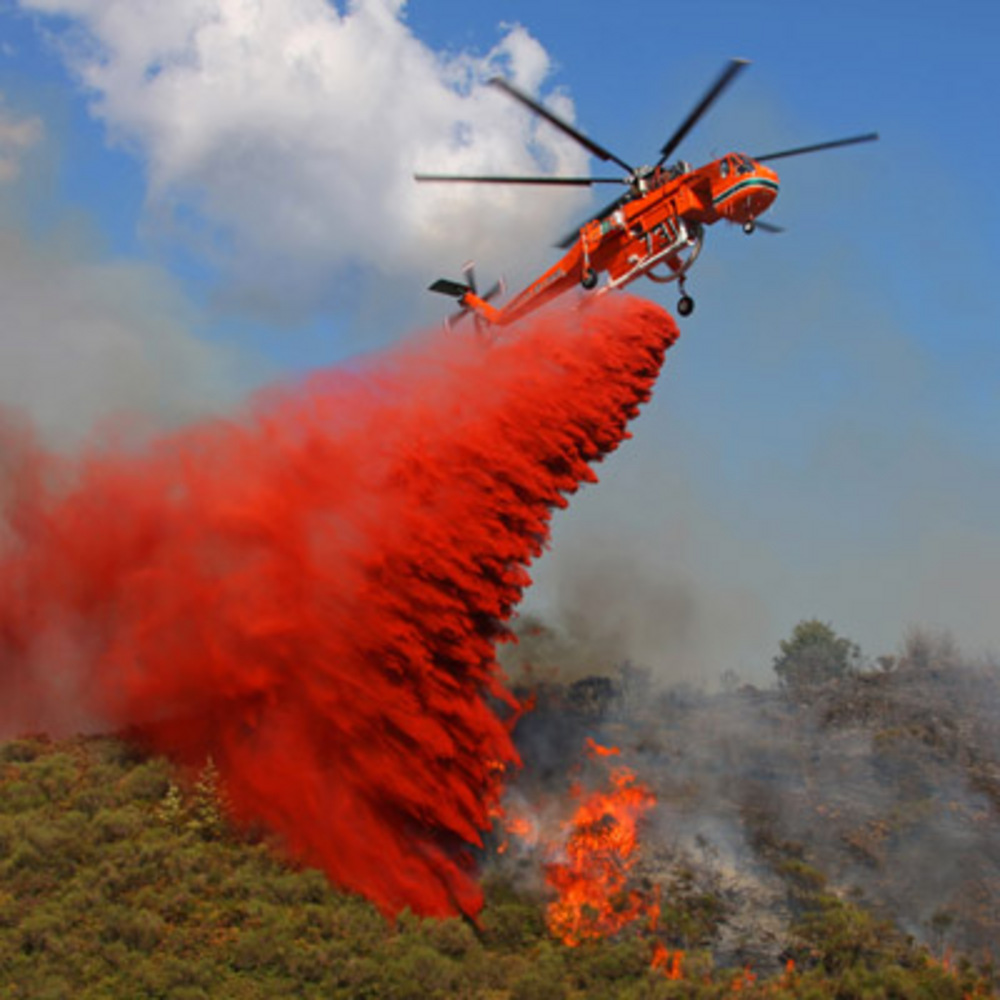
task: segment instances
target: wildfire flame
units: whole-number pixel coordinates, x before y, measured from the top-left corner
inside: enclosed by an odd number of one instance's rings
[[[671,950],[658,941],[654,951],[651,967],[662,971],[667,980],[676,981],[683,979],[683,966],[684,954],[683,950]]]
[[[513,815],[506,818],[504,825],[505,830],[508,835],[497,847],[497,854],[505,854],[509,848],[511,835],[527,843],[533,843],[537,838],[537,831],[535,823],[526,816]]]
[[[578,786],[573,789],[573,796],[580,802],[566,828],[565,859],[546,866],[546,880],[558,897],[548,905],[547,921],[550,932],[568,946],[574,947],[586,940],[612,935],[634,921],[645,919],[654,927],[659,915],[659,900],[629,886],[629,877],[636,860],[639,823],[656,802],[655,796],[627,767],[618,766],[610,774],[611,790],[586,793]],[[606,757],[618,751],[591,744],[591,755]]]
[[[589,755],[593,757],[603,757],[620,756],[621,752],[620,748],[616,747],[607,747],[597,743],[592,738],[588,737],[585,742]]]

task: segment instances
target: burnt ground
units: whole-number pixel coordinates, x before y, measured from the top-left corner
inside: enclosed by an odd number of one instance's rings
[[[793,695],[747,686],[712,695],[685,689],[654,691],[645,672],[627,666],[605,677],[531,685],[538,704],[515,731],[526,764],[512,791],[519,802],[552,819],[572,780],[599,782],[608,765],[585,760],[585,738],[621,747],[621,760],[657,793],[659,804],[645,824],[640,878],[661,890],[665,931],[678,946],[708,948],[719,963],[775,969],[794,951],[797,930],[820,900],[838,899],[858,904],[940,955],[953,951],[983,963],[996,961],[1000,929],[1000,671],[995,664],[966,664],[948,643],[915,642],[905,655]],[[499,864],[520,865],[525,878],[537,878],[537,859],[515,852]]]

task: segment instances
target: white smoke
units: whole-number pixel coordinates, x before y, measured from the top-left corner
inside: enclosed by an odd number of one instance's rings
[[[148,171],[150,219],[191,236],[244,287],[282,309],[304,309],[328,295],[331,282],[353,273],[359,265],[383,273],[424,275],[477,251],[490,262],[524,258],[524,244],[546,244],[580,209],[580,193],[456,185],[419,185],[412,172],[585,173],[586,154],[570,140],[485,83],[497,73],[536,93],[551,68],[547,52],[523,27],[511,25],[486,55],[434,52],[408,30],[403,0],[354,0],[342,10],[324,0],[23,0],[24,9],[69,18],[75,29],[59,31],[66,56],[91,96],[93,113],[105,123],[112,138],[139,153]],[[572,117],[572,103],[557,93],[544,97],[560,113]]]
[[[167,275],[155,266],[93,256],[92,249],[65,230],[50,239],[38,240],[0,224],[0,311],[3,333],[0,337],[0,404],[28,415],[47,442],[64,447],[81,441],[98,422],[117,414],[139,414],[152,426],[193,418],[229,403],[255,379],[254,364],[229,349],[202,341],[192,334],[192,309]]]
[[[58,137],[41,119],[18,108],[0,108],[0,429],[10,420],[30,423],[48,446],[69,447],[79,443],[104,421],[129,414],[113,428],[138,433],[137,414],[147,430],[180,422],[224,407],[265,376],[266,364],[247,352],[199,338],[198,311],[173,278],[155,264],[127,260],[109,254],[85,213],[69,210],[55,223],[34,223],[58,197],[53,184],[61,154]]]
[[[0,93],[0,185],[14,181],[20,176],[22,160],[26,153],[43,138],[44,130],[41,120],[36,117],[21,117],[3,106],[3,95]]]

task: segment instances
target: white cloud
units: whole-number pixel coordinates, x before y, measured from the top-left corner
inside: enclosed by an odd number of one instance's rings
[[[244,284],[262,287],[276,298],[317,296],[358,263],[385,274],[428,273],[477,252],[494,266],[524,257],[524,245],[542,247],[581,209],[580,193],[416,184],[411,175],[415,169],[448,172],[585,173],[587,154],[560,133],[484,83],[498,72],[535,91],[549,74],[550,60],[543,47],[520,26],[507,26],[498,44],[486,55],[436,53],[414,36],[405,23],[402,0],[355,0],[343,12],[324,0],[21,0],[26,9],[73,19],[86,35],[66,33],[67,54],[93,99],[93,109],[117,140],[135,148],[146,161],[153,217],[181,219],[196,205],[201,240],[205,221],[215,230],[214,249]],[[559,94],[546,96],[562,113],[572,116],[572,104]]]
[[[24,118],[16,115],[3,107],[3,98],[0,94],[0,183],[7,183],[16,179],[21,174],[21,162],[24,155],[41,140],[44,132],[42,122],[36,117]]]

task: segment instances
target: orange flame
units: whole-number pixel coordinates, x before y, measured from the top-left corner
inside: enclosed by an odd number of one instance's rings
[[[750,988],[755,984],[757,977],[755,973],[751,970],[750,966],[746,966],[743,970],[732,982],[730,989],[732,993],[738,993]]]
[[[683,966],[684,952],[680,950],[671,950],[665,947],[661,942],[657,942],[651,964],[651,968],[662,970],[666,979],[677,982],[683,978]]]
[[[620,748],[616,747],[607,747],[597,743],[592,738],[587,737],[585,743],[589,755],[594,758],[601,757],[620,756],[621,752]]]
[[[645,918],[654,924],[659,914],[659,902],[638,891],[627,887],[638,844],[637,828],[641,819],[657,802],[653,793],[624,766],[611,772],[612,791],[594,792],[584,797],[567,827],[569,834],[565,848],[566,860],[548,864],[545,878],[559,896],[548,906],[547,921],[550,932],[568,946],[574,947],[589,939],[601,938],[615,933],[634,921]],[[591,750],[605,757],[605,748],[593,744]],[[580,799],[582,792],[576,788],[573,796]]]
[[[526,843],[534,843],[537,839],[537,833],[536,824],[526,816],[516,815],[505,816],[501,813],[499,814],[504,817],[503,828],[506,835],[496,849],[498,854],[504,854],[509,850],[511,837],[515,837]]]

